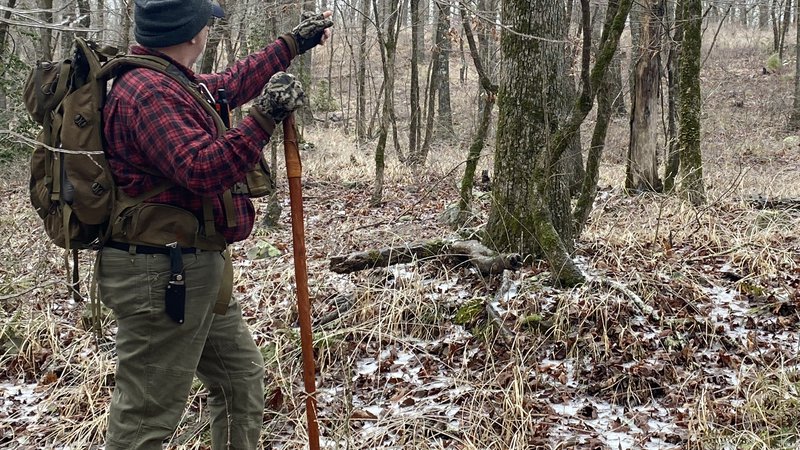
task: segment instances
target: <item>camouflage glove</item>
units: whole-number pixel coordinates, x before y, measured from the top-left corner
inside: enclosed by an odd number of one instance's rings
[[[255,108],[261,113],[272,118],[275,122],[279,122],[283,120],[293,112],[306,104],[306,99],[302,85],[296,77],[286,72],[278,72],[272,76],[266,85],[263,93],[255,100]]]
[[[298,54],[302,54],[311,49],[319,44],[326,28],[333,27],[333,22],[330,18],[325,18],[322,13],[317,13],[308,11],[304,11],[301,16],[301,22],[291,32],[291,36],[294,37],[298,47]]]

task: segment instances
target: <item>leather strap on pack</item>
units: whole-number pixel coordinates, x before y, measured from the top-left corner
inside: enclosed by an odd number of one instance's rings
[[[233,202],[232,191],[229,189],[222,193],[222,201],[224,208],[224,212],[226,219],[228,228],[236,227],[236,214]]]
[[[233,270],[230,252],[227,248],[222,254],[225,262],[224,263],[223,274],[220,287],[215,305],[214,304],[213,313],[220,315],[225,315],[227,311],[232,296],[233,286]]]

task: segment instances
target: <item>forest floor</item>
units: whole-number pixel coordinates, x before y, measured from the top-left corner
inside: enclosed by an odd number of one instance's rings
[[[437,238],[461,238],[439,220],[447,206],[457,201],[457,187],[469,138],[469,123],[459,123],[460,137],[436,146],[424,174],[407,170],[391,152],[383,205],[370,208],[374,143],[357,144],[335,127],[307,128],[304,138],[315,145],[303,151],[306,240],[311,294],[315,327],[319,418],[324,449],[563,449],[796,448],[800,443],[800,210],[796,208],[758,209],[751,198],[800,198],[800,139],[782,130],[789,108],[793,73],[760,74],[767,57],[763,37],[725,31],[703,69],[703,150],[709,203],[697,209],[668,194],[626,195],[622,189],[628,120],[620,117],[612,125],[596,206],[574,254],[590,281],[572,290],[552,286],[546,263],[530,259],[522,269],[486,278],[469,267],[453,267],[436,258],[344,275],[328,270],[331,256]],[[27,200],[27,175],[22,161],[2,169],[0,195],[7,200],[0,221],[0,323],[0,448],[86,449],[101,443],[114,376],[113,321],[109,316],[101,338],[86,330],[80,319],[85,306],[66,295],[63,255],[49,244]],[[279,188],[283,206],[280,228],[257,230],[249,239],[234,246],[236,295],[267,361],[268,395],[263,444],[276,449],[302,449],[306,435],[286,185],[279,163]],[[198,381],[170,448],[208,449],[206,394]],[[486,219],[491,193],[481,192],[474,203],[476,226]],[[81,273],[88,277],[92,254],[83,255]],[[487,305],[500,313],[502,326],[486,314]],[[481,167],[491,169],[491,157]]]

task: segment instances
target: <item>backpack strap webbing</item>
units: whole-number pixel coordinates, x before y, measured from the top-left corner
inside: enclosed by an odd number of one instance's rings
[[[156,71],[170,77],[181,85],[213,119],[217,132],[217,138],[223,136],[227,128],[222,119],[212,105],[209,104],[200,92],[197,85],[191,82],[182,71],[165,59],[149,55],[125,55],[116,57],[108,61],[96,75],[98,79],[108,79],[116,76],[123,70],[133,68],[145,68]],[[212,238],[217,234],[213,216],[213,206],[211,198],[203,197],[203,211],[204,235],[208,238]],[[220,196],[228,227],[236,226],[236,219],[232,196],[229,189]]]

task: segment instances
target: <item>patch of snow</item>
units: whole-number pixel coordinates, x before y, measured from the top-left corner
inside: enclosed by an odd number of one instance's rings
[[[378,370],[379,366],[377,360],[371,358],[367,358],[361,360],[357,362],[356,369],[357,374],[362,375],[369,375],[374,373]]]

